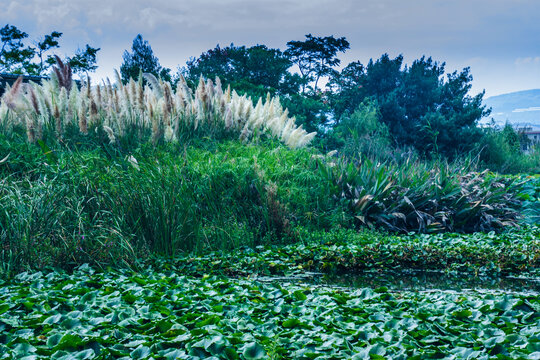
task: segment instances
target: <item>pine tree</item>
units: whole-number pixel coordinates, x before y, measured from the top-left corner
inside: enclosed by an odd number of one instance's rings
[[[132,48],[132,52],[130,53],[126,50],[123,55],[123,62],[120,68],[120,72],[122,77],[122,80],[125,84],[130,78],[137,79],[140,72],[145,73],[150,73],[158,77],[160,76],[165,80],[170,80],[170,69],[164,68],[159,64],[158,57],[154,56],[152,48],[147,41],[143,40],[142,35],[138,34],[133,41]]]

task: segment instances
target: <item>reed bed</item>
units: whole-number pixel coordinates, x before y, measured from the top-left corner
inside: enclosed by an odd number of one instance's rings
[[[264,136],[275,137],[292,149],[309,145],[316,133],[307,133],[302,127],[295,124],[295,117],[288,117],[288,111],[281,106],[279,98],[267,96],[265,100],[259,99],[255,105],[250,97],[239,95],[228,87],[224,91],[219,78],[214,81],[201,78],[195,91],[189,88],[183,77],[175,84],[158,79],[150,74],[142,74],[137,81],[131,79],[124,85],[117,71],[114,85],[108,79],[101,84],[92,85],[89,78],[80,88],[72,78],[71,69],[57,57],[57,64],[49,79],[40,84],[33,83],[23,84],[21,77],[5,92],[0,101],[0,122],[4,131],[12,131],[16,128],[25,128],[28,141],[32,144],[51,135],[62,140],[72,129],[85,136],[91,131],[103,131],[112,144],[119,138],[128,137],[143,141],[150,139],[154,144],[164,141],[173,142],[195,135],[214,137],[233,135],[246,142]]]

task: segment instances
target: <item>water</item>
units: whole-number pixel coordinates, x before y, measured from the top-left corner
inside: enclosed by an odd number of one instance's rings
[[[371,272],[336,274],[307,273],[286,277],[262,277],[257,279],[260,281],[271,282],[275,281],[297,283],[303,283],[311,285],[353,288],[373,288],[386,287],[392,291],[451,291],[464,292],[468,291],[499,292],[534,294],[540,294],[540,277],[525,277],[501,276],[497,277],[477,276],[470,274],[450,274],[434,271],[410,270],[395,272]]]

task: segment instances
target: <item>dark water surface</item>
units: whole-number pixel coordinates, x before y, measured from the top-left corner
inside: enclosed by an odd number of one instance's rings
[[[408,270],[399,272],[368,272],[348,274],[335,274],[331,275],[318,273],[309,273],[288,277],[260,277],[259,281],[275,281],[303,283],[315,285],[354,288],[373,288],[386,287],[390,290],[397,291],[428,291],[445,290],[462,292],[467,290],[486,291],[502,291],[516,293],[529,293],[540,294],[540,277],[516,277],[510,276],[500,277],[475,276],[471,274],[449,274],[441,272],[431,271]]]

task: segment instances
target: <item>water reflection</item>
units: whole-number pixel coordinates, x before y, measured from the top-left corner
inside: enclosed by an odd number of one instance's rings
[[[464,275],[447,274],[440,272],[416,271],[393,272],[367,272],[355,274],[342,274],[328,275],[313,277],[313,280],[322,284],[361,288],[366,287],[376,288],[384,286],[390,289],[397,290],[453,290],[457,291],[472,290],[500,290],[514,292],[540,293],[540,279],[536,278],[496,277],[485,277],[463,274]]]
[[[494,277],[476,276],[469,274],[450,274],[433,271],[408,270],[399,272],[371,272],[336,274],[306,273],[290,277],[269,277],[259,278],[260,281],[277,281],[297,283],[305,283],[313,285],[334,286],[352,288],[373,288],[386,287],[390,290],[397,291],[421,291],[446,290],[463,292],[467,290],[486,291],[500,291],[517,293],[540,294],[540,278],[502,277]]]

